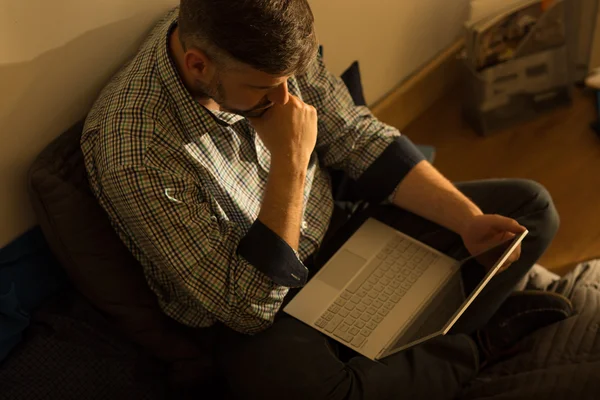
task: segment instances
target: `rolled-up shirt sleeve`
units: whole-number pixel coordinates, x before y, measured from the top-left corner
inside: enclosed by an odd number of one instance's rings
[[[290,247],[286,241],[257,219],[244,237],[242,238],[238,247],[238,254],[248,261],[259,270],[269,277],[278,285],[290,287],[301,287],[306,283],[308,275],[308,270],[300,260],[298,254]]]
[[[326,68],[321,57],[318,57],[306,73],[296,78],[304,101],[318,109],[318,133],[316,149],[322,163],[327,167],[344,170],[351,179],[355,180],[363,198],[375,201],[382,200],[391,194],[395,188],[415,165],[424,160],[424,156],[406,136],[400,134],[397,129],[383,123],[373,116],[367,107],[355,105],[343,81],[329,72]]]
[[[257,220],[247,232],[231,221],[219,218],[195,182],[150,168],[138,167],[120,167],[104,173],[101,180],[106,206],[112,208],[111,213],[121,219],[120,224],[128,230],[126,234],[146,259],[152,261],[144,270],[150,286],[157,294],[164,311],[173,318],[187,325],[195,325],[187,314],[189,310],[195,310],[190,316],[206,310],[223,323],[239,332],[251,334],[261,331],[270,326],[290,287],[299,287],[306,283],[308,272],[293,249],[281,238]]]

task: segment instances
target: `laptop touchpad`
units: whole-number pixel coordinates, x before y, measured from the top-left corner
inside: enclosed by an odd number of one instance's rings
[[[342,249],[337,253],[321,271],[318,277],[319,280],[339,290],[341,290],[356,274],[366,262],[367,260],[345,249]]]

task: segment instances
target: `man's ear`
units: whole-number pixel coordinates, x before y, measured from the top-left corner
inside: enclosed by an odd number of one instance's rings
[[[190,74],[196,80],[203,82],[210,82],[215,74],[216,68],[214,61],[212,61],[204,51],[197,49],[190,49],[185,53],[184,60],[186,68]]]

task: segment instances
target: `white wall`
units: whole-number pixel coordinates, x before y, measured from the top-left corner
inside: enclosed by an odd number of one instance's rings
[[[178,0],[30,0],[24,1],[0,0],[0,194],[0,248],[35,223],[26,193],[26,172],[35,155],[49,142],[85,114],[101,87],[124,61],[131,55],[155,20],[175,4]],[[340,73],[355,59],[361,60],[367,100],[373,103],[455,39],[460,31],[461,21],[465,19],[467,0],[311,0],[321,42],[326,46],[326,60],[333,72]]]
[[[34,157],[55,137],[85,115],[102,86],[136,48],[152,23],[171,7],[177,4],[177,0],[30,0],[24,1],[0,0],[0,194],[0,248],[35,223],[26,191],[26,172]]]
[[[369,104],[374,103],[441,51],[455,42],[462,32],[462,24],[467,18],[469,0],[309,0],[313,9],[320,41],[325,47],[325,59],[330,70],[338,74],[342,72],[357,58],[360,62],[366,99]]]

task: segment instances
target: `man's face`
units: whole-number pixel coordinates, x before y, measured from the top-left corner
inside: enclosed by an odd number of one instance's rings
[[[219,104],[223,110],[246,117],[259,117],[268,109],[276,103],[285,104],[288,98],[287,80],[290,76],[275,76],[247,67],[240,69],[216,70],[209,83],[197,82],[199,90]]]

